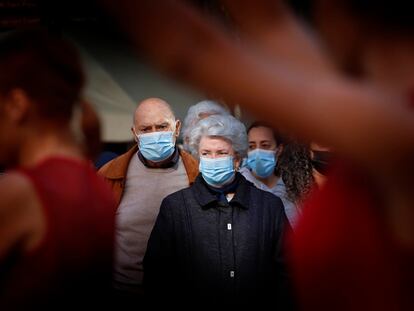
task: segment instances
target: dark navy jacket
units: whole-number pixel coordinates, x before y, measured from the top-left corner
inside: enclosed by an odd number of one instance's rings
[[[286,304],[288,299],[287,277],[284,265],[283,233],[288,225],[281,200],[272,194],[258,189],[237,172],[237,186],[235,195],[229,203],[220,201],[199,175],[192,186],[167,196],[162,203],[158,217],[149,240],[144,262],[144,285],[149,295],[162,300],[178,303],[184,306],[192,299],[197,300],[202,299],[207,303],[242,303],[270,301],[273,306]]]

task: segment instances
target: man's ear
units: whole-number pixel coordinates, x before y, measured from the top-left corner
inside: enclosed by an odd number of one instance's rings
[[[176,122],[175,137],[178,138],[181,130],[181,121],[177,119]]]
[[[12,121],[16,123],[22,122],[27,116],[29,112],[31,105],[31,101],[25,91],[21,89],[13,89],[9,93],[5,99],[4,111],[10,119]]]
[[[136,142],[138,142],[137,136],[135,130],[133,126],[131,126],[131,130],[133,137]]]

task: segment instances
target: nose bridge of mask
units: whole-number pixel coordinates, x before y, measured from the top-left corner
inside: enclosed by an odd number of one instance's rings
[[[205,157],[201,157],[200,160],[200,170],[201,168],[206,169],[217,169],[221,168],[225,166],[229,166],[230,162],[233,164],[233,157],[231,156],[224,156],[226,157],[211,158]]]
[[[157,131],[159,132],[154,132],[137,135],[137,137],[142,144],[154,144],[162,142],[169,142],[173,136],[173,132],[171,131]]]
[[[249,156],[250,154],[256,158],[270,158],[275,156],[276,152],[276,150],[268,150],[257,148],[252,151],[249,152]]]
[[[255,165],[263,161],[269,162],[270,161],[274,161],[276,152],[275,150],[270,150],[258,149],[258,148],[251,151],[248,154],[248,162]]]

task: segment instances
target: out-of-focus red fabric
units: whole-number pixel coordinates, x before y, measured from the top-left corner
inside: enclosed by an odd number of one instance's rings
[[[373,187],[374,183],[355,168],[340,164],[332,173],[325,187],[311,198],[304,207],[303,214],[294,233],[290,238],[290,251],[292,269],[301,308],[306,310],[414,310],[414,249],[406,249],[396,242],[384,220],[385,216],[380,190]],[[410,221],[414,225],[414,218]]]
[[[12,309],[34,308],[43,306],[64,308],[92,303],[96,306],[109,297],[111,285],[114,231],[114,217],[115,203],[111,193],[104,181],[98,177],[90,164],[86,162],[57,157],[53,157],[44,161],[34,168],[19,171],[30,179],[42,204],[46,216],[47,228],[46,235],[40,245],[28,254],[15,253],[10,255],[0,277],[0,306]]]

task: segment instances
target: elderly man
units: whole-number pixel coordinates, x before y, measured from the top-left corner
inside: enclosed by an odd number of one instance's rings
[[[101,168],[99,172],[110,183],[118,203],[116,214],[117,219],[115,264],[114,273],[114,286],[118,293],[124,293],[128,298],[130,293],[137,294],[142,293],[142,282],[143,272],[142,263],[148,239],[156,219],[162,199],[172,193],[186,187],[193,182],[198,173],[198,163],[187,153],[176,148],[176,140],[179,134],[181,122],[175,119],[174,113],[168,103],[158,98],[149,98],[139,104],[134,115],[134,123],[131,129],[137,143],[134,147],[124,154],[114,159]]]

